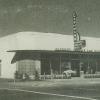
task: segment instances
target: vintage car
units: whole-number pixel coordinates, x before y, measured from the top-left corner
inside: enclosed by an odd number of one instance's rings
[[[67,78],[71,78],[71,76],[75,76],[76,75],[76,71],[71,70],[67,70],[63,72],[63,75]]]

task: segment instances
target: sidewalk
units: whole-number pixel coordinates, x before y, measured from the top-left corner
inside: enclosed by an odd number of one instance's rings
[[[29,81],[21,82],[14,82],[16,83],[12,82],[10,82],[8,83],[12,86],[13,85],[20,87],[53,87],[67,85],[65,86],[74,85],[87,85],[100,84],[100,78],[84,79],[86,78],[74,78],[70,79],[51,79],[40,81],[31,81],[27,82]]]

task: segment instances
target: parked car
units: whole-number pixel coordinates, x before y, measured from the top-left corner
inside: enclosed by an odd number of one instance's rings
[[[76,71],[71,70],[67,70],[63,72],[63,75],[67,78],[72,78],[70,77],[76,75]]]

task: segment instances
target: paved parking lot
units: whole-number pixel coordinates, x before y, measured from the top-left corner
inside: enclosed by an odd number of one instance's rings
[[[46,99],[51,100],[100,100],[100,81],[99,77],[98,79],[85,79],[73,78],[75,79],[55,80],[38,81],[26,82],[8,82],[0,83],[0,100],[48,100]]]

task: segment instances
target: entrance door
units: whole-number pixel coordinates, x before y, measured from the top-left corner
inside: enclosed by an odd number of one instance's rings
[[[50,64],[48,59],[43,60],[45,59],[41,60],[41,73],[42,75],[47,74],[45,75],[50,75]]]
[[[79,77],[80,77],[80,61],[78,60],[72,60],[71,63],[71,69],[74,71],[76,71],[76,76]]]

